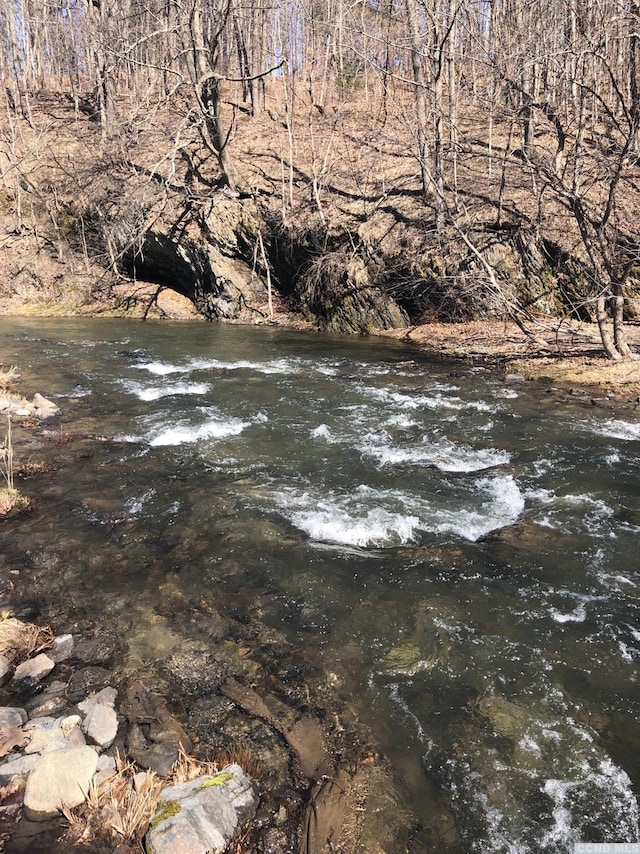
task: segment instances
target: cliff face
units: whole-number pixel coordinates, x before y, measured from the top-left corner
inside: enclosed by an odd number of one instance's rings
[[[337,332],[357,333],[398,328],[430,318],[445,320],[509,317],[523,311],[591,319],[588,269],[557,242],[558,224],[532,227],[526,213],[497,225],[486,203],[463,225],[436,231],[427,208],[413,190],[373,193],[345,189],[349,175],[324,186],[322,201],[315,183],[304,179],[309,170],[303,145],[288,194],[277,184],[285,162],[275,156],[273,119],[263,115],[251,152],[236,145],[236,156],[245,180],[237,193],[223,186],[209,160],[197,161],[198,149],[182,160],[167,144],[173,115],[159,116],[144,137],[98,140],[96,127],[72,111],[71,107],[53,99],[42,103],[29,122],[15,119],[14,145],[2,153],[7,163],[0,203],[0,223],[5,233],[0,260],[0,310],[9,313],[131,313],[144,316],[200,316],[209,320],[302,323]],[[357,185],[357,163],[349,177]]]

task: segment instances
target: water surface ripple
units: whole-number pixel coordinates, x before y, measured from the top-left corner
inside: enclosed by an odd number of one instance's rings
[[[0,530],[5,565],[54,551],[61,570],[40,580],[52,602],[105,601],[152,602],[167,578],[178,579],[183,590],[261,602],[261,618],[294,639],[302,656],[318,658],[332,674],[395,768],[431,842],[424,850],[455,852],[568,852],[577,841],[638,842],[640,620],[638,610],[640,505],[640,420],[567,401],[530,384],[509,386],[486,372],[455,378],[449,366],[392,343],[236,327],[106,321],[21,319],[0,321],[4,361],[20,365],[24,386],[53,397],[64,412],[64,428],[110,439],[101,452],[72,459],[45,483],[34,514]]]

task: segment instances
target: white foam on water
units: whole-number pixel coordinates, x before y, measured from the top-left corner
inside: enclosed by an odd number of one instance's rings
[[[404,716],[410,720],[414,728],[419,739],[425,747],[428,754],[433,749],[433,742],[429,737],[423,728],[419,719],[414,713],[404,699],[400,696],[399,689],[399,684],[395,683],[388,684],[390,698],[395,705],[399,707]]]
[[[129,434],[116,437],[118,441],[147,444],[151,447],[168,446],[177,446],[187,444],[193,444],[203,441],[227,438],[241,433],[253,422],[225,416],[211,408],[199,408],[198,411],[203,414],[205,420],[200,423],[194,424],[192,420],[182,419],[176,419],[169,422],[165,419],[149,427],[144,434]]]
[[[404,447],[394,446],[387,433],[371,433],[363,437],[362,454],[375,458],[381,466],[392,465],[432,466],[444,472],[459,473],[471,473],[506,464],[510,461],[510,456],[506,451],[486,448],[475,449],[465,445],[460,445],[443,438],[433,441],[427,436],[423,436],[421,444]]]
[[[363,547],[378,547],[413,542],[420,520],[418,516],[405,514],[370,501],[372,490],[360,485],[355,491],[355,496],[319,496],[291,489],[280,491],[273,496],[279,507],[294,525],[302,530],[313,540]]]
[[[396,427],[404,429],[408,429],[419,426],[419,422],[411,418],[406,413],[399,413],[391,416],[385,421],[385,424],[390,427]]]
[[[293,359],[280,358],[272,361],[264,362],[257,362],[250,360],[238,360],[227,362],[216,359],[194,359],[190,366],[190,370],[202,370],[213,369],[226,371],[245,370],[251,370],[259,373],[270,374],[297,373],[299,366],[299,360]]]
[[[312,430],[310,434],[312,439],[320,439],[325,441],[329,443],[333,443],[336,441],[328,425],[322,424]]]
[[[154,435],[149,436],[149,443],[152,447],[165,446],[174,446],[186,444],[193,444],[204,440],[221,439],[240,434],[250,423],[236,418],[224,419],[213,418],[203,424],[196,426],[179,424],[162,429]]]
[[[367,396],[387,406],[406,411],[414,411],[419,410],[436,411],[447,410],[458,411],[466,409],[487,412],[494,412],[496,407],[483,401],[479,402],[465,400],[456,396],[448,396],[444,393],[436,392],[429,394],[410,394],[398,391],[391,388],[381,388],[366,386],[361,389]]]
[[[587,494],[570,494],[562,496],[555,495],[551,492],[527,490],[526,495],[529,499],[539,499],[545,511],[540,517],[533,516],[536,525],[553,530],[560,530],[566,533],[578,534],[584,531],[593,537],[600,538],[604,536],[615,539],[617,535],[616,530],[612,527],[614,511],[605,501]]]
[[[566,846],[566,851],[574,842],[579,841],[575,836],[573,828],[571,811],[567,804],[567,798],[569,793],[577,787],[577,783],[570,781],[555,779],[547,779],[542,789],[552,802],[552,815],[553,823],[551,828],[547,830],[542,839],[544,845]]]
[[[209,391],[210,387],[208,383],[190,383],[186,382],[170,383],[160,386],[147,387],[133,382],[125,382],[124,384],[127,391],[133,394],[141,400],[146,401],[153,401],[164,397],[176,395],[204,395]]]
[[[486,495],[480,510],[471,510],[463,508],[457,511],[442,511],[436,515],[436,524],[434,530],[439,533],[454,533],[474,542],[493,531],[514,523],[523,512],[525,504],[524,498],[514,478],[509,474],[501,477],[483,478],[475,482],[478,490]]]
[[[177,373],[189,373],[190,367],[181,366],[169,363],[157,361],[152,361],[152,362],[137,364],[133,366],[138,369],[148,371],[148,372],[158,376],[165,376]]]
[[[155,489],[150,489],[141,495],[131,498],[125,504],[126,511],[130,515],[137,515],[141,512],[145,505],[156,493]]]
[[[519,396],[517,392],[514,388],[505,387],[505,388],[497,390],[494,393],[497,398],[508,399],[517,399]]]
[[[640,423],[636,422],[632,422],[616,419],[612,419],[601,424],[596,424],[592,425],[594,432],[604,436],[625,441],[635,441],[640,440]]]
[[[626,842],[637,842],[639,838],[639,813],[638,804],[630,778],[625,771],[614,764],[609,756],[593,761],[593,757],[578,761],[571,779],[547,779],[542,788],[551,801],[553,823],[540,840],[546,851],[553,845],[557,851],[571,850],[571,846],[581,840],[581,824],[584,819],[588,826],[597,826],[605,839],[622,839]]]
[[[296,372],[299,367],[297,361],[282,358],[267,362],[257,362],[249,360],[237,360],[228,362],[218,359],[208,359],[198,358],[181,365],[159,361],[154,361],[137,364],[135,368],[160,376],[203,370],[221,370],[225,371],[248,370],[266,374],[279,374]]]
[[[427,499],[413,493],[389,489],[375,489],[362,484],[348,494],[308,491],[290,487],[272,493],[271,498],[286,518],[313,540],[351,546],[373,548],[386,547],[417,542],[425,533],[452,534],[474,542],[493,530],[513,523],[524,509],[524,498],[511,475],[478,480],[473,486],[477,509],[469,509],[467,500],[455,509],[438,507]]]
[[[572,611],[564,614],[553,607],[550,608],[550,615],[554,621],[561,624],[574,622],[579,623],[583,622],[586,618],[586,609],[584,605],[580,604]]]
[[[525,490],[525,496],[527,500],[538,502],[541,504],[547,505],[552,503],[556,500],[556,496],[554,492],[548,489],[542,488],[537,488],[535,489],[531,488]]]
[[[537,741],[527,732],[520,740],[517,745],[523,750],[530,753],[537,755],[541,754],[541,748]]]

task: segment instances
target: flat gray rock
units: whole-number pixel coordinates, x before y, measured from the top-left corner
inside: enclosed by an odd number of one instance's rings
[[[0,727],[7,726],[21,726],[27,722],[27,714],[24,709],[15,707],[0,707]]]
[[[88,739],[104,749],[109,748],[115,739],[118,728],[118,721],[116,713],[112,706],[97,703],[90,706],[83,723],[82,728]]]
[[[46,752],[38,758],[37,762],[27,781],[24,800],[24,812],[27,818],[33,821],[45,821],[56,816],[63,805],[72,808],[84,801],[92,778],[97,768],[98,754],[92,747],[78,746]]]
[[[147,854],[222,854],[226,849],[240,827],[253,818],[258,804],[258,797],[255,784],[237,764],[226,767],[221,773],[202,777],[164,790],[145,840]]]
[[[70,634],[66,634],[55,637],[48,652],[49,657],[57,663],[69,659],[73,654],[75,646],[75,642],[73,636]]]
[[[107,687],[90,696],[86,699],[78,704],[78,709],[83,712],[87,713],[91,708],[97,705],[107,706],[113,708],[117,697],[117,689],[111,687]]]
[[[55,662],[44,653],[43,652],[31,659],[26,660],[16,668],[13,678],[16,681],[27,678],[39,681],[49,674],[55,666]]]
[[[35,767],[39,759],[38,755],[34,754],[13,759],[0,765],[0,776],[5,777],[22,776],[30,773]]]

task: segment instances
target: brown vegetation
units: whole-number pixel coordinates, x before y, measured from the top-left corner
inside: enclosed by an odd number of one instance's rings
[[[133,307],[144,316],[176,316],[159,301],[168,286],[183,292],[203,314],[263,322],[284,317],[291,309],[331,329],[364,331],[433,319],[509,318],[528,330],[533,318],[556,315],[597,323],[602,345],[609,359],[632,358],[623,320],[637,315],[640,130],[638,7],[609,0],[595,7],[543,3],[504,5],[403,0],[388,5],[296,2],[267,9],[259,0],[240,7],[231,0],[192,0],[185,6],[140,6],[125,0],[105,0],[63,12],[51,6],[47,28],[28,5],[7,6],[0,62],[7,88],[1,151],[4,309],[70,313]]]
[[[0,612],[0,654],[5,656],[11,662],[18,663],[49,647],[53,636],[51,630],[47,627],[39,627],[33,624],[25,623],[6,612]]]

